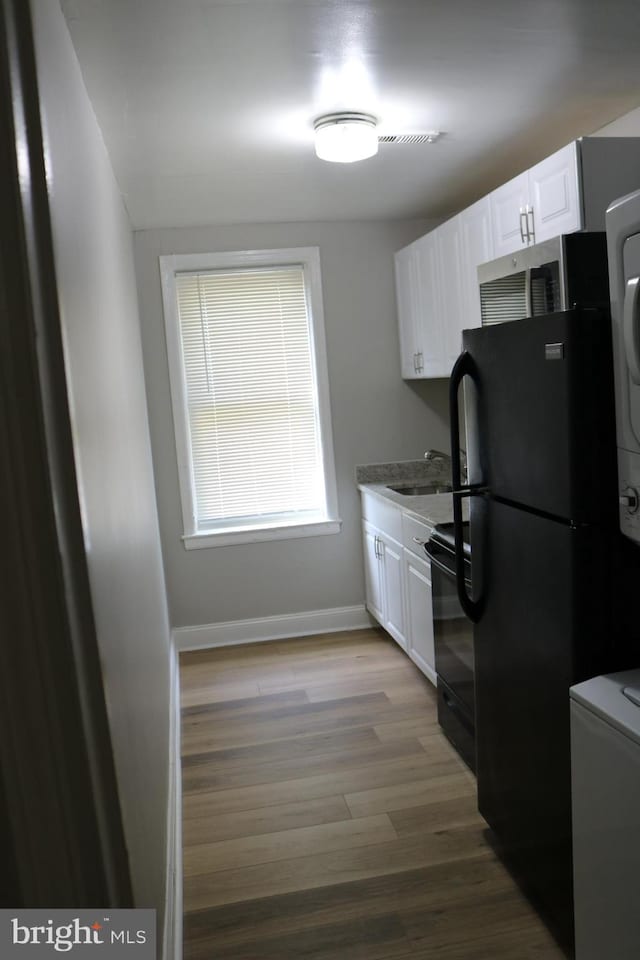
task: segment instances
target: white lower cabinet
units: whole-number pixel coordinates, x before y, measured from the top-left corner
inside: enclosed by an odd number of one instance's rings
[[[366,606],[370,613],[382,624],[384,618],[384,595],[382,571],[382,565],[379,559],[379,533],[373,526],[365,521],[363,527],[365,574]]]
[[[433,618],[432,609],[432,593],[430,562],[419,559],[404,547],[404,570],[407,648],[410,657],[427,677],[436,685]]]
[[[364,527],[366,602],[368,610],[399,644],[406,651],[406,642],[404,625],[403,576],[402,545],[365,520]]]
[[[384,587],[384,617],[383,626],[406,651],[407,645],[405,627],[405,615],[403,597],[403,547],[389,538],[382,537],[382,560]]]
[[[363,492],[363,537],[365,568],[366,607],[371,614],[408,654],[421,671],[435,684],[436,680],[434,650],[430,565],[422,548],[431,533],[431,527],[387,501],[381,500]]]

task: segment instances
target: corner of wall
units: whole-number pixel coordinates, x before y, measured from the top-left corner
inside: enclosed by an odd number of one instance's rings
[[[167,843],[165,899],[165,913],[162,952],[163,960],[182,960],[182,922],[183,900],[182,877],[182,792],[180,751],[181,747],[179,658],[175,643],[172,639],[170,650],[169,675],[170,719],[169,742],[169,773],[167,816]]]

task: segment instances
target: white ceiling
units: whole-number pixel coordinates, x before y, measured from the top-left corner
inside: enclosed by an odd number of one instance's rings
[[[441,217],[458,209],[577,136],[587,134],[640,104],[640,2],[636,0],[61,0],[81,67],[134,228],[233,222]],[[320,114],[341,109],[372,113],[380,119],[380,133],[443,131],[444,135],[435,145],[381,145],[378,156],[352,165],[329,164],[314,157],[311,122]]]

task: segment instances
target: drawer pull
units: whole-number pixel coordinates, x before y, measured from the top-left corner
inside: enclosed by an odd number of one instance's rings
[[[413,542],[414,542],[420,546],[424,547],[428,540],[424,540],[418,537],[414,536],[415,537],[412,537]]]

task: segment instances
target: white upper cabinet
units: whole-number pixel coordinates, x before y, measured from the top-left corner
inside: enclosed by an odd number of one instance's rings
[[[493,258],[489,202],[486,198],[395,254],[395,262],[402,377],[406,379],[448,377],[460,351],[462,330],[481,325],[477,274],[477,265]]]
[[[406,379],[414,378],[420,375],[420,346],[418,339],[419,312],[417,301],[416,244],[414,243],[395,254],[396,300],[397,305],[402,377]]]
[[[511,252],[526,244],[526,222],[529,193],[528,174],[525,172],[495,190],[490,196],[490,203],[492,226],[494,258],[498,258]]]
[[[462,280],[462,255],[460,230],[458,217],[454,217],[435,231],[437,247],[439,310],[443,344],[442,366],[442,376],[449,376],[452,368],[460,352],[462,327],[464,320],[461,292]]]
[[[529,185],[529,201],[532,213],[530,218],[533,222],[533,242],[540,242],[557,236],[561,234],[574,232],[581,229],[582,224],[577,151],[577,143],[573,142],[531,168],[528,173]]]
[[[415,242],[416,262],[418,321],[421,345],[419,378],[434,378],[447,376],[445,353],[445,342],[443,326],[442,289],[439,261],[439,228]]]
[[[495,257],[493,245],[490,202],[489,197],[485,197],[459,214],[458,218],[461,248],[461,292],[462,330],[481,326],[481,313],[477,269],[478,265],[488,262]]]
[[[612,201],[636,189],[640,178],[640,138],[616,138],[590,137],[567,145],[396,254],[396,275],[403,378],[448,377],[460,348],[462,330],[481,325],[477,269],[480,264],[514,253],[524,246],[583,229],[605,230],[605,211]]]
[[[573,142],[499,188],[490,194],[495,258],[506,255],[528,245],[581,229],[582,216],[577,154],[579,145]]]

